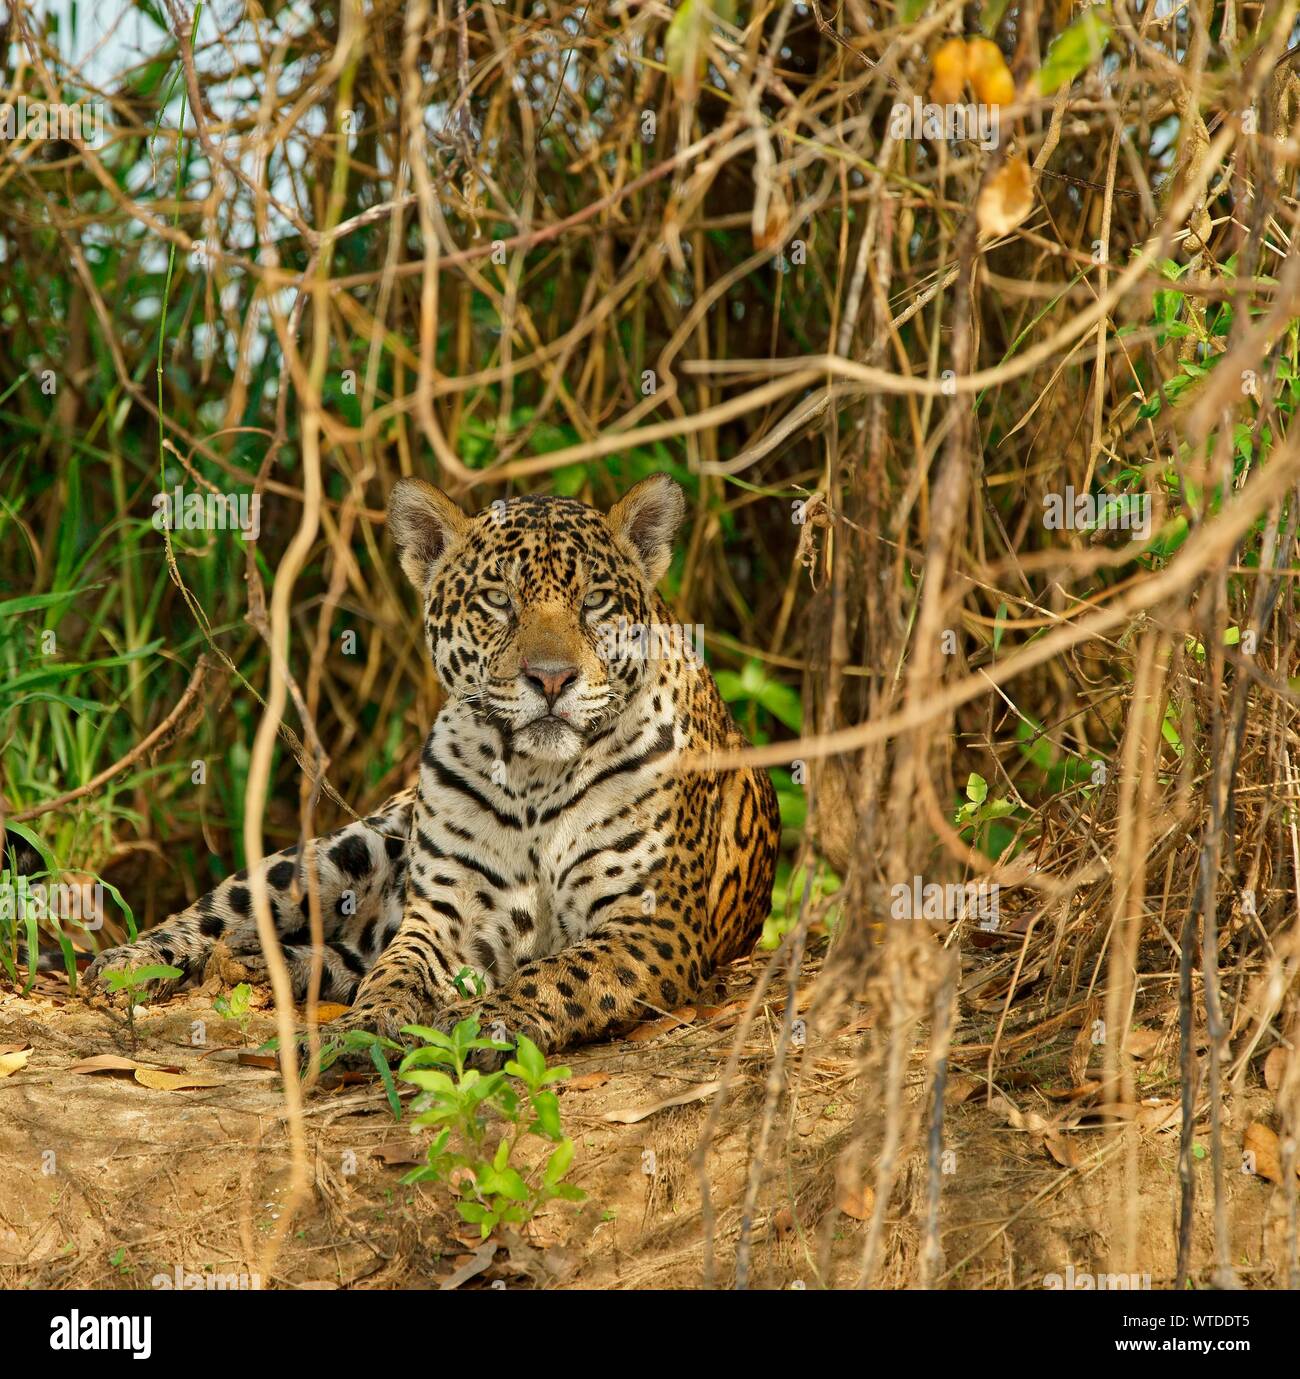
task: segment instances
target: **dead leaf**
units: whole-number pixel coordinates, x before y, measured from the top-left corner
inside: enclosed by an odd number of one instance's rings
[[[272,1069],[273,1070],[279,1068],[279,1059],[277,1054],[264,1054],[242,1049],[237,1055],[237,1063],[242,1066]]]
[[[837,1185],[836,1204],[840,1211],[856,1220],[865,1221],[870,1219],[874,1210],[875,1200],[875,1191],[871,1185],[865,1184],[855,1187],[846,1183],[841,1183]]]
[[[940,105],[954,105],[961,102],[966,81],[968,57],[966,44],[961,38],[953,37],[944,42],[935,52],[932,59],[932,77],[929,89],[930,101]]]
[[[1138,1111],[1136,1121],[1140,1128],[1160,1132],[1172,1128],[1181,1122],[1181,1105],[1177,1102],[1152,1100],[1143,1102]]]
[[[157,1090],[172,1091],[218,1087],[224,1084],[218,1079],[207,1078],[179,1072],[172,1072],[151,1068],[138,1068],[135,1073],[135,1080],[141,1085]]]
[[[606,1112],[602,1119],[609,1123],[635,1124],[665,1109],[689,1104],[709,1098],[721,1089],[722,1083],[718,1081],[710,1081],[699,1085],[677,1096],[668,1098],[646,1107]]]
[[[629,1042],[645,1042],[688,1025],[696,1019],[696,1010],[692,1007],[685,1007],[657,1020],[644,1023],[634,1028],[626,1037]]]
[[[391,1141],[376,1147],[371,1154],[387,1166],[423,1164],[426,1160],[426,1152],[412,1139],[405,1141]]]
[[[107,1073],[113,1075],[133,1076],[137,1070],[149,1066],[120,1056],[111,1054],[100,1054],[81,1060],[71,1066],[69,1072],[76,1074],[88,1074]],[[172,1068],[168,1071],[179,1072],[179,1068]]]
[[[320,1002],[317,1007],[317,1018],[319,1023],[326,1023],[336,1019],[351,1009],[345,1004],[330,1002]]]
[[[469,1259],[438,1285],[441,1291],[453,1290],[484,1271],[491,1265],[497,1249],[497,1243],[491,1239],[481,1245]]]
[[[1130,1056],[1140,1059],[1144,1059],[1150,1057],[1160,1042],[1160,1031],[1138,1027],[1132,1027],[1125,1042],[1125,1050]]]
[[[1260,1122],[1254,1122],[1247,1129],[1243,1138],[1243,1166],[1246,1171],[1280,1184],[1282,1180],[1282,1158],[1281,1143],[1276,1133]],[[1300,1156],[1296,1164],[1296,1175],[1300,1177]]]
[[[1087,1156],[1076,1140],[1052,1128],[1043,1134],[1043,1144],[1049,1154],[1059,1165],[1069,1168],[1077,1167]]]
[[[558,1090],[577,1091],[589,1091],[604,1085],[609,1081],[609,1074],[597,1071],[577,1075],[558,1085]]]
[[[1043,1094],[1052,1100],[1065,1101],[1074,1101],[1081,1100],[1096,1093],[1102,1086],[1101,1082],[1096,1080],[1089,1080],[1072,1087],[1061,1089],[1042,1088]]]
[[[5,1078],[25,1067],[30,1056],[31,1048],[27,1047],[0,1053],[0,1078]]]
[[[945,1105],[950,1107],[964,1104],[985,1086],[985,1080],[966,1073],[957,1073],[949,1076],[945,1089],[944,1098]]]
[[[1033,180],[1029,164],[1023,156],[1008,161],[985,185],[978,198],[976,212],[978,229],[984,234],[996,237],[1006,234],[1022,222],[1033,208]]]
[[[1276,1092],[1281,1085],[1285,1072],[1288,1060],[1288,1050],[1279,1046],[1272,1049],[1266,1057],[1263,1067],[1263,1077],[1267,1089],[1272,1092]]]

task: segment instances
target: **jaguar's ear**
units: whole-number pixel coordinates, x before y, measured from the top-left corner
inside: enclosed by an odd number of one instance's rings
[[[615,536],[637,561],[652,585],[657,584],[670,565],[674,539],[685,513],[685,498],[680,485],[667,474],[659,473],[650,476],[635,485],[608,513],[607,520]]]
[[[446,493],[421,479],[405,477],[394,486],[388,505],[388,527],[398,550],[402,569],[415,587],[423,593],[438,564],[469,528],[469,519]]]

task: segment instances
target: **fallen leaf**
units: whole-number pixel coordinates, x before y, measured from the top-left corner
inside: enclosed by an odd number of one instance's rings
[[[86,1074],[107,1073],[113,1075],[132,1076],[139,1069],[148,1066],[120,1056],[109,1054],[100,1054],[81,1060],[71,1066],[69,1072],[76,1074]]]
[[[840,1211],[856,1220],[865,1221],[870,1219],[874,1210],[875,1198],[874,1188],[866,1184],[855,1187],[841,1182],[837,1187],[836,1204]]]
[[[609,1074],[597,1071],[577,1075],[558,1085],[557,1090],[576,1091],[589,1091],[604,1085],[609,1081]]]
[[[1165,1102],[1152,1100],[1144,1102],[1139,1108],[1136,1120],[1139,1127],[1157,1132],[1166,1131],[1181,1122],[1181,1105],[1177,1102]]]
[[[317,1005],[317,1018],[319,1023],[326,1023],[338,1018],[351,1009],[347,1004],[328,1002],[322,1002]]]
[[[1050,1156],[1061,1166],[1071,1168],[1076,1167],[1087,1157],[1077,1141],[1055,1130],[1049,1130],[1043,1134],[1043,1144]]]
[[[982,233],[996,237],[1006,234],[1026,218],[1033,208],[1033,181],[1029,164],[1023,156],[1010,160],[991,178],[980,193],[976,208],[977,226]]]
[[[32,1048],[30,1043],[25,1042],[18,1044],[13,1044],[0,1046],[0,1057],[7,1054],[18,1053]]]
[[[949,1076],[945,1087],[944,1100],[946,1106],[958,1106],[968,1101],[985,1086],[985,1080],[966,1073],[956,1073]]]
[[[278,1055],[258,1053],[242,1049],[237,1055],[237,1063],[242,1066],[272,1069],[277,1069],[279,1065]]]
[[[373,1156],[388,1166],[423,1164],[426,1160],[426,1154],[414,1140],[402,1141],[391,1141],[376,1147],[372,1152]]]
[[[1282,1156],[1280,1140],[1274,1131],[1259,1122],[1254,1122],[1247,1129],[1243,1138],[1243,1167],[1246,1171],[1280,1184],[1282,1180]],[[1296,1163],[1296,1173],[1300,1177],[1300,1155]]]
[[[25,1067],[30,1056],[31,1050],[31,1047],[0,1053],[0,1078],[5,1078]]]
[[[678,1028],[687,1026],[696,1019],[696,1010],[692,1007],[685,1007],[665,1017],[638,1025],[626,1037],[629,1042],[643,1042],[651,1040]]]
[[[1275,1047],[1268,1053],[1263,1066],[1263,1076],[1266,1087],[1269,1091],[1276,1092],[1282,1083],[1288,1060],[1288,1051],[1281,1047]]]
[[[1139,1059],[1149,1058],[1159,1043],[1161,1035],[1159,1031],[1138,1027],[1132,1027],[1125,1042],[1125,1051],[1132,1056]]]
[[[1052,1100],[1065,1101],[1072,1101],[1081,1100],[1088,1096],[1095,1094],[1102,1086],[1101,1082],[1096,1080],[1087,1080],[1075,1086],[1063,1089],[1053,1089],[1043,1088],[1043,1094]]]
[[[491,1265],[497,1249],[497,1243],[489,1239],[453,1273],[438,1286],[442,1291],[453,1290],[484,1271]]]
[[[710,1081],[699,1085],[677,1096],[668,1098],[646,1107],[606,1112],[602,1119],[611,1123],[635,1124],[665,1109],[689,1104],[712,1097],[722,1086],[721,1081]]]
[[[152,1089],[169,1091],[219,1087],[223,1084],[220,1080],[196,1076],[184,1073],[167,1071],[151,1068],[138,1068],[135,1073],[135,1079],[139,1084]]]

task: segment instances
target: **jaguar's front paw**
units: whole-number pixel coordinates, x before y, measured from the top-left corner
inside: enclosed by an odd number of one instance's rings
[[[405,1052],[410,1038],[401,1034],[403,1026],[416,1023],[414,1014],[395,1006],[357,1006],[322,1025],[320,1032],[322,1048],[334,1050],[332,1061],[344,1067],[374,1070],[375,1064],[372,1049],[376,1047],[389,1062],[397,1061]]]

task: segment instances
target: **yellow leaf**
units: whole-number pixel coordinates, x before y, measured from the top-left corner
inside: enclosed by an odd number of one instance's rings
[[[978,228],[982,233],[996,237],[1007,233],[1027,217],[1033,206],[1033,179],[1028,161],[1022,157],[1008,161],[981,190],[976,210]]]
[[[966,45],[961,38],[952,38],[943,43],[936,51],[932,59],[932,79],[929,91],[930,99],[939,104],[947,105],[960,103],[963,97],[967,71],[968,54]]]
[[[988,105],[1010,104],[1015,98],[1015,84],[1004,58],[996,43],[986,38],[973,38],[968,40],[966,66],[967,73],[979,101]]]
[[[13,1051],[0,1054],[0,1078],[5,1078],[25,1067],[31,1052],[30,1048]]]

